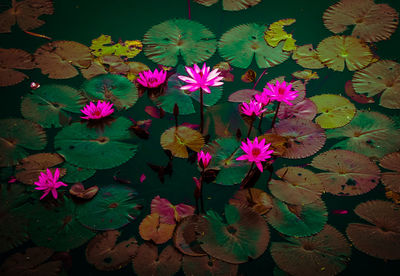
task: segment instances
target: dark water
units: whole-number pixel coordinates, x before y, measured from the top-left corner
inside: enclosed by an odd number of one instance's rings
[[[144,1],[130,0],[99,1],[75,0],[56,0],[54,16],[44,16],[46,24],[33,31],[51,37],[55,40],[71,40],[90,46],[91,40],[103,34],[111,35],[114,41],[142,39],[145,32],[153,26],[169,19],[188,17],[188,4],[186,0],[148,0]],[[167,176],[165,183],[160,183],[156,175],[145,163],[165,164],[167,159],[159,145],[159,137],[164,130],[174,125],[174,121],[153,119],[149,140],[138,140],[140,147],[134,158],[116,168],[105,170],[98,170],[94,176],[85,182],[85,186],[113,184],[113,176],[118,170],[120,178],[132,180],[132,186],[143,200],[144,207],[141,217],[124,228],[122,238],[127,238],[138,234],[138,227],[141,221],[150,211],[150,200],[158,194],[174,203],[193,204],[193,184],[192,177],[199,174],[197,168],[184,159],[175,158],[173,162],[174,170],[172,177]],[[191,17],[213,31],[218,39],[228,30],[237,25],[255,22],[261,24],[269,24],[283,18],[295,18],[296,22],[291,28],[298,45],[313,43],[314,47],[323,39],[333,34],[323,26],[322,14],[334,1],[295,1],[291,0],[273,1],[264,0],[253,8],[238,12],[223,11],[220,3],[208,8],[191,2]],[[383,186],[379,184],[374,190],[364,195],[351,197],[338,197],[328,194],[322,195],[328,210],[343,209],[350,210],[348,215],[329,215],[327,223],[334,226],[343,234],[348,223],[363,221],[351,211],[360,203],[374,199],[385,199]],[[385,261],[371,257],[353,248],[351,259],[346,270],[339,275],[398,275],[400,270],[400,261]],[[307,86],[307,97],[318,94],[329,93],[344,94],[344,83],[352,77],[352,71],[336,72],[326,68],[317,70],[320,79],[311,81]],[[1,88],[0,118],[21,117],[20,108],[21,97],[29,91],[29,81],[25,81],[17,85]],[[85,245],[71,251],[73,266],[68,275],[133,275],[131,264],[121,270],[108,273],[97,270],[85,261]],[[0,48],[20,48],[32,53],[47,40],[27,35],[15,26],[11,34],[0,34]],[[229,199],[238,189],[237,185],[228,187],[211,184],[205,188],[206,208],[221,212]],[[268,249],[261,257],[248,263],[239,266],[239,275],[271,275],[275,266]],[[384,59],[399,60],[400,32],[398,28],[389,40],[376,43],[378,56]],[[289,77],[292,72],[302,69],[291,58],[285,62],[268,70],[268,74],[260,81],[259,90],[269,80],[282,75]],[[29,78],[42,84],[64,84],[79,88],[85,79],[81,76],[66,80],[52,80],[43,76],[38,68],[28,72]],[[239,80],[246,69],[234,68],[235,81],[224,83],[224,93],[220,102],[225,101],[232,92],[252,86]],[[153,104],[147,97],[141,97],[133,108],[118,114],[142,120],[150,117],[144,112],[144,107]],[[296,165],[309,163],[313,157],[300,160],[277,160],[277,168],[287,165]],[[390,110],[375,104],[367,107],[390,116],[399,114],[398,110]],[[54,151],[53,138],[57,130],[48,129],[48,143],[46,151]],[[2,255],[0,261],[23,248],[35,246],[31,241]],[[135,59],[154,69],[157,65],[140,53]],[[180,121],[198,123],[198,114],[185,115]],[[378,1],[386,3],[400,11],[400,2],[396,0]],[[216,52],[206,63],[215,64],[223,60]],[[283,240],[278,232],[270,227],[272,241]],[[263,188],[268,176],[266,172],[257,183],[256,187]],[[258,68],[254,61],[250,67],[259,75],[263,70]],[[144,183],[139,183],[138,179],[143,172],[148,177]],[[9,2],[1,0],[2,10]],[[364,105],[355,103],[357,108],[366,109]],[[329,140],[322,151],[329,149]],[[181,270],[178,275],[184,275]]]

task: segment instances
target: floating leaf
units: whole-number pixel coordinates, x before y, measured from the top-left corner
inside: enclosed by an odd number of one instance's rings
[[[93,39],[90,48],[92,50],[92,54],[98,57],[109,55],[121,56],[128,58],[132,58],[141,52],[142,48],[142,44],[139,40],[127,41],[124,42],[120,41],[117,44],[113,43],[110,36],[102,34],[99,38]]]
[[[84,107],[86,100],[80,93],[80,92],[68,86],[60,85],[43,85],[38,88],[24,97],[21,104],[21,112],[24,117],[38,123],[45,128],[56,127],[61,127],[63,118],[68,118],[69,115],[65,111],[76,113],[80,113],[80,110]]]
[[[188,256],[184,255],[182,263],[182,268],[186,276],[192,275],[201,276],[233,276],[237,275],[238,269],[238,265],[228,263],[208,256],[196,257]]]
[[[257,137],[260,142],[263,138],[264,139],[268,142],[266,143],[271,143],[270,147],[269,149],[275,151],[271,154],[274,156],[283,156],[287,149],[287,146],[288,138],[275,134],[271,133],[267,133]]]
[[[277,115],[279,119],[294,118],[298,118],[307,120],[311,120],[310,121],[314,119],[317,113],[317,108],[314,102],[309,99],[305,99],[302,101],[292,105],[282,104],[281,105]]]
[[[90,53],[90,49],[85,45],[72,41],[55,41],[44,45],[37,49],[34,55],[37,66],[41,69],[42,73],[52,79],[66,79],[74,77],[78,75],[78,71],[74,67],[82,68],[86,68],[90,66],[92,61],[92,57]]]
[[[82,168],[74,165],[70,163],[66,162],[63,166],[67,171],[67,173],[62,179],[63,182],[72,183],[81,182],[91,177],[95,174],[96,170],[92,169]]]
[[[120,235],[120,232],[116,230],[112,230],[97,234],[88,244],[86,250],[86,257],[89,263],[94,265],[98,270],[107,271],[112,271],[120,269],[130,263],[132,258],[135,256],[139,247],[135,238],[133,237],[128,240],[125,240],[117,244],[116,245],[117,240]]]
[[[135,191],[127,187],[120,185],[111,185],[107,186],[103,186],[95,198],[81,206],[77,211],[79,221],[86,226],[92,229],[99,230],[107,230],[120,228],[134,220],[140,213],[137,202],[134,198],[136,194]]]
[[[203,150],[210,153],[213,157],[209,165],[208,169],[215,169],[220,170],[215,181],[217,184],[226,185],[232,185],[240,183],[243,179],[251,166],[247,162],[239,161],[235,160],[242,154],[240,150],[240,143],[236,139],[231,137],[232,138],[220,138],[209,144],[204,147]]]
[[[328,29],[336,34],[346,31],[350,25],[355,25],[351,35],[368,42],[374,42],[388,39],[396,29],[398,24],[398,14],[395,9],[386,4],[375,4],[373,0],[354,1],[342,0],[329,7],[324,13],[323,16],[324,24]]]
[[[28,77],[28,76],[21,72],[14,70],[15,69],[32,69],[36,67],[35,63],[33,61],[33,57],[31,54],[20,49],[0,49],[0,87],[9,86],[17,84],[21,82]]]
[[[229,11],[237,11],[247,9],[261,2],[261,0],[222,0],[223,4],[223,9]],[[212,5],[218,2],[218,0],[193,0],[196,2],[203,5],[207,6],[207,7]]]
[[[37,17],[44,15],[52,15],[54,10],[53,7],[53,2],[50,0],[27,0],[23,1],[12,1],[12,7],[5,11],[0,14],[0,33],[7,33],[11,32],[11,27],[17,24],[21,29],[25,31],[34,29],[42,26],[45,22]]]
[[[356,111],[355,106],[347,99],[343,97],[338,95],[328,94],[324,94],[311,97],[310,100],[314,102],[317,108],[317,112],[322,114],[314,120],[323,128],[336,128],[341,127],[347,124],[354,118]]]
[[[299,79],[305,79],[303,80],[308,81],[312,79],[319,79],[319,76],[317,72],[314,72],[310,70],[306,69],[307,70],[297,71],[292,73],[292,76]]]
[[[328,218],[328,214],[324,202],[320,199],[308,204],[300,205],[294,205],[286,204],[278,199],[274,199],[274,206],[267,214],[267,220],[275,229],[283,234],[290,236],[301,237],[312,235],[321,231],[326,223]]]
[[[180,270],[181,265],[182,255],[175,248],[170,245],[164,248],[164,249],[159,256],[157,246],[149,243],[143,243],[139,248],[136,256],[133,260],[133,268],[135,272],[138,276],[146,276],[150,275],[155,276],[172,276]]]
[[[361,69],[367,66],[372,62],[373,56],[368,46],[361,40],[357,38],[349,36],[333,36],[327,38],[320,42],[317,48],[318,54],[321,61],[323,63],[329,68],[336,71],[343,71],[346,64],[348,70],[353,71]]]
[[[250,208],[254,211],[261,215],[265,214],[273,207],[272,200],[271,196],[262,190],[255,188],[251,188],[245,189],[240,190],[234,195],[232,199],[229,200],[229,204],[239,206],[246,206]]]
[[[100,100],[111,101],[119,110],[123,109],[127,109],[133,106],[136,102],[138,98],[138,92],[136,86],[123,76],[117,75],[107,74],[109,75],[101,75],[93,78],[87,81],[83,85],[83,89],[88,97],[92,100]]]
[[[343,149],[352,151],[367,155],[369,157],[381,157],[388,153],[393,152],[400,149],[400,130],[396,129],[393,121],[383,114],[376,112],[361,111],[359,110],[353,120],[347,125],[341,128],[329,130],[327,132],[328,138],[346,138],[333,146],[333,149]]]
[[[184,19],[172,19],[152,27],[144,36],[143,43],[145,47],[144,52],[147,57],[156,63],[168,66],[176,66],[178,62],[178,57],[181,55],[186,64],[189,65],[202,62],[210,58],[216,50],[216,39],[214,34],[201,24],[195,21]]]
[[[23,253],[16,253],[12,255],[7,259],[4,262],[0,268],[1,275],[6,276],[24,275],[39,276],[53,276],[57,275],[61,272],[62,266],[62,261],[49,261],[49,258],[53,255],[54,251],[48,248],[40,247],[35,247],[33,248],[29,248]]]
[[[289,53],[283,51],[284,42],[280,42],[277,47],[272,47],[267,44],[264,39],[264,33],[267,29],[265,25],[261,25],[253,23],[248,24],[242,24],[231,29],[222,35],[218,45],[220,54],[232,65],[241,68],[248,68],[253,60],[253,56],[255,56],[256,62],[259,68],[266,68],[274,66],[283,62],[289,57]]]
[[[268,228],[263,218],[258,214],[246,207],[240,207],[233,205],[225,205],[225,215],[227,223],[223,222],[221,217],[214,211],[208,211],[204,220],[199,221],[198,230],[201,234],[200,241],[201,248],[213,257],[230,263],[237,264],[246,262],[250,259],[255,259],[262,255],[267,248],[270,236]]]
[[[234,80],[234,75],[231,73],[230,73],[233,69],[228,62],[223,61],[221,62],[220,62],[214,66],[213,66],[212,70],[217,69],[219,70],[220,74],[223,78],[223,81],[226,82],[233,82]]]
[[[295,44],[296,40],[292,37],[292,34],[288,34],[285,30],[284,32],[284,26],[288,26],[291,25],[297,21],[294,19],[283,19],[278,21],[271,24],[268,29],[265,33],[264,39],[270,46],[275,47],[282,41],[284,41],[284,44],[282,49],[285,51],[292,51],[296,49],[296,45]]]
[[[233,102],[241,103],[244,102],[249,102],[255,95],[260,94],[261,94],[261,92],[253,89],[242,89],[244,90],[239,90],[229,95],[228,101]]]
[[[72,200],[64,197],[64,201],[59,205],[50,209],[45,208],[41,203],[37,203],[30,209],[32,209],[29,214],[29,224],[28,228],[29,234],[34,243],[40,246],[43,246],[51,248],[57,251],[65,251],[76,248],[84,244],[95,235],[92,231],[84,227],[77,219],[77,207]]]
[[[168,200],[164,198],[160,198],[160,196],[155,196],[151,203],[151,213],[158,213],[160,217],[160,222],[168,224],[175,224],[183,218],[194,214],[195,209],[191,206],[181,203],[175,206],[168,201]]]
[[[394,109],[400,109],[400,64],[389,60],[382,60],[372,64],[366,68],[355,73],[353,77],[352,82],[355,92],[361,94],[367,94],[368,97],[372,97],[382,92],[380,99],[380,105],[387,108]]]
[[[255,71],[251,69],[249,69],[241,76],[241,80],[246,83],[250,83],[255,81],[256,77],[256,75],[257,75]]]
[[[386,169],[394,171],[395,172],[383,172],[382,175],[382,180],[383,184],[391,190],[397,193],[400,193],[400,152],[396,152],[385,155],[380,161],[380,166]]]
[[[373,103],[375,102],[373,98],[367,96],[362,94],[357,94],[354,89],[351,80],[348,80],[345,85],[345,91],[346,95],[356,102],[363,104],[369,103]]]
[[[181,252],[186,255],[195,256],[203,256],[207,254],[201,249],[199,240],[200,234],[196,231],[199,221],[203,219],[203,218],[197,215],[192,215],[182,219],[176,227],[173,238],[173,242],[175,247]]]
[[[324,189],[320,179],[311,171],[303,168],[297,167],[285,167],[276,171],[275,174],[283,180],[279,180],[271,179],[269,185],[269,189],[274,196],[283,201],[287,203],[297,205],[301,205],[308,204],[320,199],[322,193]]]
[[[293,53],[292,57],[296,62],[296,63],[305,68],[314,69],[320,69],[325,67],[325,65],[321,62],[319,58],[318,53],[313,47],[311,43],[306,45],[298,46],[294,52]]]
[[[146,216],[140,224],[139,227],[139,233],[143,240],[152,240],[156,244],[162,244],[166,242],[171,239],[176,225],[174,224],[170,224],[162,223],[160,215],[157,213],[153,213]]]
[[[271,246],[271,255],[277,265],[282,269],[291,275],[336,275],[345,269],[349,260],[351,253],[351,248],[345,237],[339,231],[327,224],[321,232],[311,237],[295,238],[286,238],[287,242],[273,242]]]
[[[368,255],[386,260],[400,260],[400,253],[399,249],[400,245],[400,211],[399,206],[387,201],[375,200],[359,204],[355,209],[356,214],[367,221],[372,224],[350,223],[346,230],[347,235],[355,247]]]
[[[86,199],[91,199],[96,195],[99,190],[99,187],[97,186],[93,186],[87,189],[86,190],[82,183],[77,183],[73,185],[72,185],[69,191],[71,195],[73,195],[79,198]]]
[[[22,159],[16,167],[16,179],[21,182],[28,185],[34,185],[34,182],[38,181],[39,176],[41,172],[45,172],[48,167],[53,174],[56,168],[52,169],[51,168],[64,162],[64,159],[59,155],[55,153],[39,153],[37,154],[31,155]],[[65,176],[66,170],[61,168],[59,171],[60,177]]]
[[[287,138],[287,149],[282,157],[295,159],[300,158],[304,158],[312,155],[319,151],[323,146],[325,144],[326,138],[324,131],[318,124],[313,123],[308,120],[296,118],[292,119],[286,119],[281,121],[277,124],[272,132],[283,137]]]
[[[0,167],[15,165],[21,159],[27,156],[27,153],[24,148],[34,150],[40,150],[44,149],[47,143],[46,134],[44,130],[37,124],[27,120],[14,118],[16,119],[1,119],[0,122],[1,127],[0,130],[0,152],[2,153],[0,156]]]
[[[166,130],[161,136],[160,142],[162,147],[166,150],[170,150],[173,156],[181,158],[188,158],[188,154],[187,147],[194,151],[198,152],[203,147],[204,143],[204,139],[199,132],[187,127],[182,126],[178,126],[178,128],[172,127]]]
[[[336,195],[342,195],[347,196],[364,194],[375,188],[379,182],[380,176],[380,171],[377,165],[370,161],[370,159],[364,155],[346,150],[333,150],[322,153],[314,158],[311,164],[314,167],[329,172],[319,173],[317,175],[321,180],[326,191]]]
[[[129,160],[136,152],[137,146],[122,141],[129,139],[130,135],[128,130],[132,123],[127,119],[120,117],[104,129],[104,132],[100,133],[94,129],[88,128],[85,124],[79,123],[74,123],[69,126],[62,129],[55,137],[55,147],[58,153],[62,155],[68,162],[80,167],[94,169],[105,169],[115,167]]]

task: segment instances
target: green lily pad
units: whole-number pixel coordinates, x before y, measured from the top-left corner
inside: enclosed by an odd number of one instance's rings
[[[127,187],[120,185],[109,185],[111,186],[102,187],[94,198],[94,199],[83,205],[78,210],[78,218],[81,223],[90,228],[97,230],[111,230],[120,228],[134,220],[140,213],[138,201],[133,198],[136,194],[135,191]]]
[[[24,149],[39,150],[44,149],[47,143],[46,134],[42,127],[35,123],[28,120],[16,118],[12,118],[10,119],[1,119],[0,122],[0,167],[15,165],[21,159],[27,156],[29,154]]]
[[[328,217],[327,210],[323,201],[319,199],[309,204],[299,205],[292,205],[286,204],[278,199],[274,199],[274,206],[267,214],[267,221],[278,231],[289,236],[302,237],[312,235],[322,230],[327,221]]]
[[[113,122],[101,132],[93,128],[88,128],[85,124],[79,123],[74,123],[60,131],[55,138],[55,147],[58,153],[65,157],[65,160],[77,166],[92,169],[106,169],[118,166],[127,161],[135,155],[137,146],[122,141],[130,138],[130,134],[128,129],[132,124],[128,119],[121,117]]]
[[[23,98],[21,105],[21,112],[24,117],[38,123],[45,128],[56,127],[60,127],[63,125],[63,121],[66,122],[68,118],[68,115],[65,111],[76,113],[80,113],[80,109],[82,109],[86,101],[86,100],[76,89],[63,85],[43,85]]]
[[[167,66],[177,66],[179,54],[180,54],[187,65],[202,62],[210,58],[216,52],[216,38],[214,34],[204,26],[196,21],[184,19],[172,19],[152,27],[144,36],[143,42],[145,55],[154,62]]]
[[[235,159],[243,154],[240,148],[240,142],[234,138],[230,137],[231,138],[221,138],[217,139],[213,142],[204,147],[203,146],[203,150],[210,153],[213,157],[208,168],[211,169],[215,169],[220,170],[218,174],[215,181],[217,184],[226,185],[234,185],[240,183],[246,175],[250,167],[250,162],[238,161]]]
[[[338,129],[327,130],[327,138],[345,139],[333,145],[332,149],[341,149],[353,151],[370,157],[376,157],[380,158],[389,153],[397,151],[400,147],[400,131],[392,120],[386,116],[378,112],[358,111],[353,120],[347,125]]]
[[[65,163],[63,166],[67,171],[66,175],[62,178],[63,183],[64,182],[71,183],[81,182],[91,177],[95,174],[96,170],[93,169],[83,168],[74,165],[70,163]]]
[[[96,234],[82,225],[77,219],[77,207],[71,199],[64,197],[64,201],[59,205],[50,209],[46,208],[39,202],[32,206],[32,209],[29,213],[29,220],[30,220],[28,228],[29,234],[34,243],[40,246],[51,248],[57,251],[65,251],[76,248],[84,244]]]
[[[198,226],[198,232],[201,233],[199,239],[201,247],[208,254],[216,258],[230,263],[237,264],[246,262],[251,258],[255,259],[264,253],[268,245],[270,237],[268,227],[264,219],[258,214],[246,207],[241,207],[233,205],[226,205],[225,210],[226,224],[217,213],[211,210],[207,212],[205,219],[199,221]]]
[[[110,74],[97,76],[87,81],[83,84],[83,89],[89,99],[93,101],[100,100],[109,101],[113,103],[115,107],[119,110],[123,109],[127,109],[131,107],[135,104],[138,99],[138,92],[136,86],[131,82],[127,78],[120,75]]]
[[[253,60],[253,56],[255,56],[256,62],[259,68],[268,68],[274,66],[283,62],[290,57],[290,53],[283,51],[284,41],[280,42],[276,47],[272,47],[267,44],[264,38],[264,32],[269,28],[265,25],[261,25],[253,23],[248,24],[243,24],[235,27],[223,34],[218,44],[220,54],[224,58],[232,65],[241,68],[248,68]]]

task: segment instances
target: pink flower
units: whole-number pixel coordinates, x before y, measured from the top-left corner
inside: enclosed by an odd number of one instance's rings
[[[270,89],[266,88],[263,89],[263,93],[267,93],[265,94],[270,97],[271,100],[275,100],[280,102],[284,102],[289,105],[293,105],[290,101],[295,99],[298,95],[297,96],[298,91],[291,90],[293,85],[288,83],[288,84],[284,81],[280,84],[278,80],[275,85],[268,83],[267,84],[269,88]]]
[[[271,101],[270,98],[266,92],[262,92],[261,94],[255,94],[254,97],[256,101],[260,103],[264,106],[267,106],[270,102]]]
[[[80,111],[83,113],[88,116],[82,117],[80,118],[85,119],[100,119],[108,116],[114,112],[114,109],[112,108],[113,104],[112,103],[104,102],[99,100],[97,103],[97,106],[92,102],[85,106],[83,110]]]
[[[261,163],[262,162],[267,160],[265,159],[271,158],[271,153],[273,153],[273,150],[268,150],[271,144],[270,143],[265,145],[265,139],[262,139],[259,143],[257,136],[252,143],[247,137],[247,144],[243,141],[241,147],[246,154],[235,159],[238,160],[247,160],[250,162],[255,162],[260,171],[263,172],[263,167]]]
[[[221,72],[217,69],[215,69],[210,72],[210,67],[207,67],[205,62],[201,70],[195,63],[192,68],[185,65],[185,68],[190,77],[179,75],[178,78],[183,81],[189,84],[181,87],[181,90],[188,90],[191,92],[201,89],[206,93],[211,93],[209,86],[219,86],[223,85],[223,82],[219,82],[223,79],[223,76],[220,76]]]
[[[46,168],[46,173],[42,172],[41,171],[39,178],[39,180],[40,181],[33,183],[39,187],[34,188],[37,190],[41,190],[45,193],[40,197],[40,201],[42,199],[51,192],[54,198],[57,199],[58,195],[56,189],[62,186],[69,186],[63,182],[57,181],[59,177],[60,173],[59,169],[57,167],[53,176],[50,170]]]
[[[136,80],[143,86],[149,88],[155,88],[159,86],[165,82],[167,74],[167,72],[161,69],[159,72],[156,68],[153,73],[151,70],[144,71],[139,73],[139,78]]]
[[[241,106],[241,109],[242,113],[248,116],[258,116],[262,114],[262,113],[266,111],[266,109],[262,109],[262,103],[259,102],[254,100],[250,100],[250,103],[243,102]]]
[[[207,168],[212,157],[210,153],[205,153],[205,155],[203,151],[199,151],[201,152],[198,152],[197,157],[199,166],[203,169]]]

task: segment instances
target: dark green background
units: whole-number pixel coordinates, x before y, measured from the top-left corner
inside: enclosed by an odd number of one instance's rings
[[[145,32],[154,25],[172,18],[188,18],[188,4],[186,0],[147,0],[143,1],[131,0],[96,1],[84,0],[56,0],[54,15],[41,17],[46,21],[45,25],[32,31],[51,37],[55,40],[72,40],[90,46],[91,40],[103,34],[111,35],[114,41],[142,39]],[[175,123],[165,117],[162,121],[154,118],[149,141],[136,139],[140,147],[135,157],[120,167],[96,172],[95,176],[85,182],[86,186],[110,184],[114,182],[112,176],[120,170],[120,177],[132,181],[131,186],[135,188],[144,202],[143,214],[139,219],[123,229],[123,239],[136,235],[139,224],[143,217],[149,213],[150,201],[154,196],[159,195],[168,199],[175,204],[182,202],[190,204],[194,204],[192,196],[194,185],[191,177],[199,175],[197,167],[182,159],[173,159],[174,172],[171,178],[167,177],[163,185],[144,162],[148,162],[160,165],[167,163],[167,157],[163,154],[159,141],[161,133]],[[192,19],[200,22],[214,32],[219,39],[224,32],[239,24],[256,22],[262,24],[269,24],[280,19],[293,18],[297,20],[295,24],[287,28],[294,36],[298,45],[311,43],[316,47],[319,42],[333,34],[323,26],[322,13],[337,1],[323,0],[318,1],[312,0],[298,1],[290,0],[263,0],[260,4],[241,12],[228,12],[222,10],[222,2],[207,8],[191,1],[191,13]],[[42,84],[67,84],[78,89],[84,80],[81,76],[68,80],[49,80],[41,74],[39,69],[24,72],[32,78],[15,86],[1,88],[0,118],[21,117],[20,110],[21,96],[28,92],[30,81],[36,81]],[[384,198],[384,189],[380,184],[376,189],[365,195],[353,197],[338,197],[327,195],[322,196],[330,212],[335,209],[350,209],[349,215],[329,215],[328,222],[344,233],[347,223],[362,221],[351,212],[358,203],[371,199]],[[340,275],[398,275],[400,270],[400,262],[384,261],[370,257],[354,249],[349,267]],[[317,70],[320,79],[311,81],[307,88],[307,96],[326,93],[344,94],[344,84],[353,74],[349,72],[334,72],[328,69]],[[32,53],[47,40],[25,34],[16,26],[11,34],[0,34],[0,48],[21,48]],[[211,184],[205,188],[206,207],[221,211],[223,206],[238,187],[227,187]],[[240,266],[240,272],[244,275],[271,275],[274,264],[268,249],[263,256],[256,260]],[[69,274],[74,275],[102,275],[107,273],[98,271],[86,262],[84,254],[85,246],[72,251],[73,267]],[[376,43],[377,53],[381,58],[399,60],[400,31],[398,29],[389,40]],[[289,77],[292,72],[303,69],[290,59],[284,63],[268,70],[258,86],[260,90],[269,79],[283,75]],[[118,114],[140,120],[149,118],[143,107],[154,104],[146,97],[142,97],[132,108]],[[222,102],[234,91],[253,86],[241,81],[240,77],[246,70],[235,68],[233,72],[235,76],[235,82],[225,84]],[[391,116],[400,112],[383,108],[376,105],[356,105],[359,109],[369,108]],[[48,142],[47,151],[53,151],[53,138],[57,130],[51,128],[48,132]],[[188,116],[181,116],[180,122],[198,123],[198,113]],[[297,161],[280,160],[276,168],[286,164],[309,163],[310,158]],[[156,66],[141,53],[134,59],[147,64],[152,70]],[[396,0],[376,1],[384,2],[400,11],[400,1]],[[132,275],[132,268],[128,265],[125,269],[112,273],[120,275]],[[223,59],[216,53],[207,63],[213,65]],[[277,241],[281,239],[280,235],[270,227],[272,241]],[[256,185],[261,188],[265,187],[267,172]],[[144,183],[139,183],[139,177],[143,172],[148,177]],[[11,1],[2,1],[0,9],[5,10]],[[251,67],[258,75],[262,72],[253,62]],[[10,254],[19,251],[15,249],[0,257],[0,261]],[[34,246],[30,242],[26,246]]]

